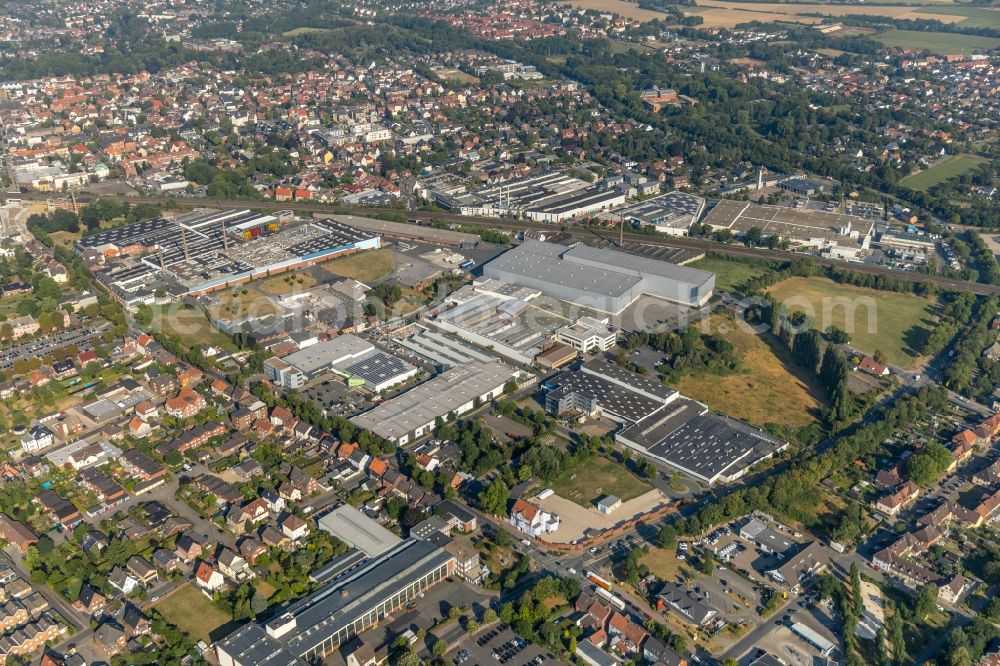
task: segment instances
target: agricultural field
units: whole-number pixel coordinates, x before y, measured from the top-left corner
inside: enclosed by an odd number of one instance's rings
[[[666,13],[640,8],[637,4],[623,0],[568,0],[559,4],[567,4],[580,9],[588,9],[603,12],[613,12],[623,17],[645,22],[666,17]]]
[[[745,284],[748,279],[761,275],[765,270],[751,264],[712,257],[706,257],[686,265],[687,266],[716,273],[716,280],[715,285],[717,289],[726,290],[737,290]]]
[[[951,156],[939,161],[927,169],[909,175],[901,180],[900,184],[914,190],[923,191],[952,178],[973,170],[979,165],[986,162],[985,158],[969,154],[961,154],[959,155]]]
[[[875,39],[888,46],[923,50],[927,50],[938,55],[983,53],[992,49],[1000,48],[1000,38],[959,34],[955,33],[892,30],[876,35]],[[963,21],[966,17],[952,17],[936,15],[932,18],[948,23],[948,18],[958,18]],[[922,18],[928,18],[925,14]]]
[[[710,372],[687,374],[671,386],[685,395],[705,403],[712,409],[760,426],[772,423],[797,428],[814,423],[824,406],[824,392],[816,377],[795,366],[788,352],[777,345],[773,346],[749,330],[734,325],[732,320],[722,315],[714,315],[707,320],[704,332],[719,335],[731,344],[742,360],[744,371],[722,376]]]
[[[583,464],[577,465],[565,472],[549,486],[556,494],[577,504],[589,508],[598,497],[608,494],[617,496],[624,502],[635,498],[651,490],[650,484],[634,475],[619,464],[602,457],[596,457]]]
[[[815,277],[806,278],[794,277],[771,287],[767,291],[790,310],[804,312],[814,318],[816,328],[823,329],[834,324],[851,334],[850,346],[868,353],[883,352],[890,364],[906,368],[917,368],[922,360],[917,352],[935,324],[936,302],[917,295],[879,291],[838,284],[825,278]]]
[[[965,6],[957,7],[949,7],[929,7],[921,9],[919,13],[927,14],[930,19],[942,14],[966,17],[958,24],[964,27],[989,28],[1000,29],[1000,8],[994,7],[971,7]]]
[[[186,633],[195,641],[202,640],[209,644],[223,636],[226,631],[218,631],[231,622],[230,616],[218,608],[194,586],[190,584],[184,584],[162,600],[154,604],[154,608],[162,614],[166,620]]]
[[[393,256],[391,250],[383,248],[376,250],[371,250],[321,264],[322,268],[331,273],[345,277],[353,278],[367,284],[378,280],[390,274],[393,269]]]
[[[779,21],[813,24],[826,22],[831,18],[853,15],[864,15],[917,20],[928,16],[920,14],[921,7],[896,4],[882,3],[878,6],[853,4],[829,5],[801,3],[748,3],[720,0],[700,0],[697,10],[686,10],[687,13],[696,13],[704,19],[703,27],[731,28],[743,23],[754,21],[770,22]],[[963,21],[968,17],[960,15],[951,15],[946,13],[948,3],[940,3],[945,5],[934,18],[944,23],[955,23]],[[830,18],[815,17],[816,13]]]
[[[457,69],[439,69],[435,72],[441,79],[463,85],[474,85],[479,83],[479,78]]]

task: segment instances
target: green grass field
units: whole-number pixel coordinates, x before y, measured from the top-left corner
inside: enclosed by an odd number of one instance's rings
[[[882,351],[890,364],[911,368],[918,366],[921,360],[917,351],[935,324],[935,301],[915,295],[878,291],[838,284],[825,278],[815,277],[807,278],[795,277],[774,285],[767,291],[791,311],[801,311],[812,317],[816,328],[823,330],[834,324],[851,334],[850,346],[868,353]]]
[[[728,290],[740,289],[748,279],[758,276],[764,272],[762,268],[751,264],[712,257],[706,257],[686,265],[691,267],[716,273],[716,280],[715,285],[717,289]]]
[[[162,614],[166,620],[186,633],[195,641],[202,640],[209,644],[215,639],[221,638],[219,630],[231,622],[230,616],[218,608],[194,586],[190,584],[184,584],[171,594],[154,605],[154,608]]]
[[[353,278],[365,283],[372,282],[388,275],[393,269],[393,258],[391,250],[383,248],[364,252],[328,262],[321,265],[324,270],[341,276]]]
[[[597,498],[606,494],[614,495],[625,501],[638,497],[652,489],[651,485],[634,475],[623,466],[605,458],[596,457],[583,464],[578,465],[565,472],[548,486],[558,495],[586,507],[591,507]]]
[[[946,6],[921,8],[918,13],[932,15],[966,16],[966,19],[957,24],[963,27],[977,27],[1000,29],[1000,8],[992,7],[973,7],[948,5]]]
[[[986,162],[986,159],[975,155],[964,154],[948,157],[929,168],[923,171],[911,174],[901,180],[899,184],[914,190],[922,191],[974,169],[979,165]]]
[[[891,30],[874,36],[877,40],[890,47],[895,47],[915,49],[925,49],[938,55],[980,53],[1000,47],[1000,39],[991,37],[976,36],[952,33],[896,30]]]
[[[154,332],[163,331],[187,345],[203,344],[214,345],[232,351],[236,348],[231,338],[212,325],[202,308],[186,308],[179,304],[159,305],[152,306],[153,313],[152,326]]]
[[[281,36],[288,38],[292,38],[306,34],[331,32],[331,29],[304,26],[285,31]]]

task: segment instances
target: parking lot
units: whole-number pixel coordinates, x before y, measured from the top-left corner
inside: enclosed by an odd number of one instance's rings
[[[449,656],[451,663],[464,666],[487,666],[499,664],[503,666],[538,666],[542,664],[562,664],[551,653],[517,635],[508,625],[499,625],[494,627],[485,629],[474,635],[466,635],[466,638],[456,645],[456,649]]]

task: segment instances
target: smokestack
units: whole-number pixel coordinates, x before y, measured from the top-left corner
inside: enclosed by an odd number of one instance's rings
[[[623,246],[624,222],[624,214],[620,212],[620,223],[619,227],[620,231],[619,240],[619,247]]]
[[[162,246],[159,249],[159,258],[160,268],[164,270],[164,254]]]
[[[224,251],[228,251],[228,241],[225,224],[223,219],[220,224],[221,224],[221,229],[224,248]]]
[[[184,252],[185,260],[189,260],[189,254],[188,243],[186,237],[186,231],[184,227],[181,227],[181,232],[183,248]]]

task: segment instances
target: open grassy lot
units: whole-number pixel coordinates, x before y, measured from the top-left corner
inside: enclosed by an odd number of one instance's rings
[[[473,85],[479,83],[479,78],[457,69],[441,69],[436,71],[437,75],[441,78],[447,81],[457,83],[461,85]]]
[[[795,277],[773,286],[767,291],[790,310],[805,312],[814,319],[816,328],[822,330],[834,324],[851,334],[851,346],[865,352],[882,351],[890,364],[910,368],[918,366],[921,359],[916,351],[935,324],[935,301],[915,295],[878,291],[838,284],[825,278],[816,277],[806,278]]]
[[[324,270],[341,276],[354,278],[364,283],[375,281],[388,275],[393,269],[393,258],[391,250],[383,248],[377,250],[373,250],[330,261],[321,265]]]
[[[230,350],[236,349],[231,339],[212,325],[204,311],[199,308],[187,308],[177,304],[168,304],[160,306],[152,306],[153,313],[152,326],[154,332],[163,331],[188,345],[205,344],[212,345]]]
[[[192,584],[184,584],[171,594],[155,604],[154,608],[162,614],[168,622],[172,623],[196,641],[203,640],[207,643],[222,636],[212,634],[231,621],[230,617],[219,609]]]
[[[984,158],[969,154],[960,154],[943,159],[926,170],[911,174],[901,180],[900,184],[915,190],[923,191],[938,184],[975,169],[978,165],[988,161]]]
[[[743,364],[743,372],[720,376],[709,372],[685,375],[672,386],[683,394],[707,404],[712,409],[760,426],[771,423],[797,428],[813,423],[822,409],[825,398],[816,378],[794,365],[788,352],[777,345],[773,346],[747,329],[734,325],[733,320],[721,315],[714,315],[707,320],[705,332],[721,336],[729,342],[739,354]]]
[[[308,272],[301,272],[289,273],[270,277],[256,283],[254,285],[267,294],[275,296],[283,296],[295,292],[300,292],[310,288],[315,285],[315,280]]]
[[[662,580],[667,581],[679,580],[682,574],[687,574],[692,570],[686,561],[678,560],[675,552],[654,547],[650,547],[648,552],[641,558],[641,563],[648,567],[650,572]]]
[[[921,9],[920,14],[929,14],[932,19],[940,14],[953,15],[967,17],[959,23],[964,27],[971,27],[1000,28],[1000,7],[950,7],[930,7]]]
[[[608,459],[600,457],[596,457],[567,471],[548,486],[558,495],[589,509],[598,497],[607,494],[614,495],[625,501],[635,498],[651,490],[652,486],[634,475],[623,466]]]
[[[717,289],[728,290],[738,290],[749,279],[763,273],[763,269],[751,264],[710,257],[706,257],[686,265],[691,267],[716,273],[716,280],[715,285]]]
[[[889,30],[874,37],[887,46],[916,49],[925,49],[938,55],[980,53],[1000,47],[1000,39],[991,37],[966,35],[953,33],[895,30]],[[954,18],[964,21],[966,17],[950,17],[935,14],[934,19],[953,23],[945,19]]]

